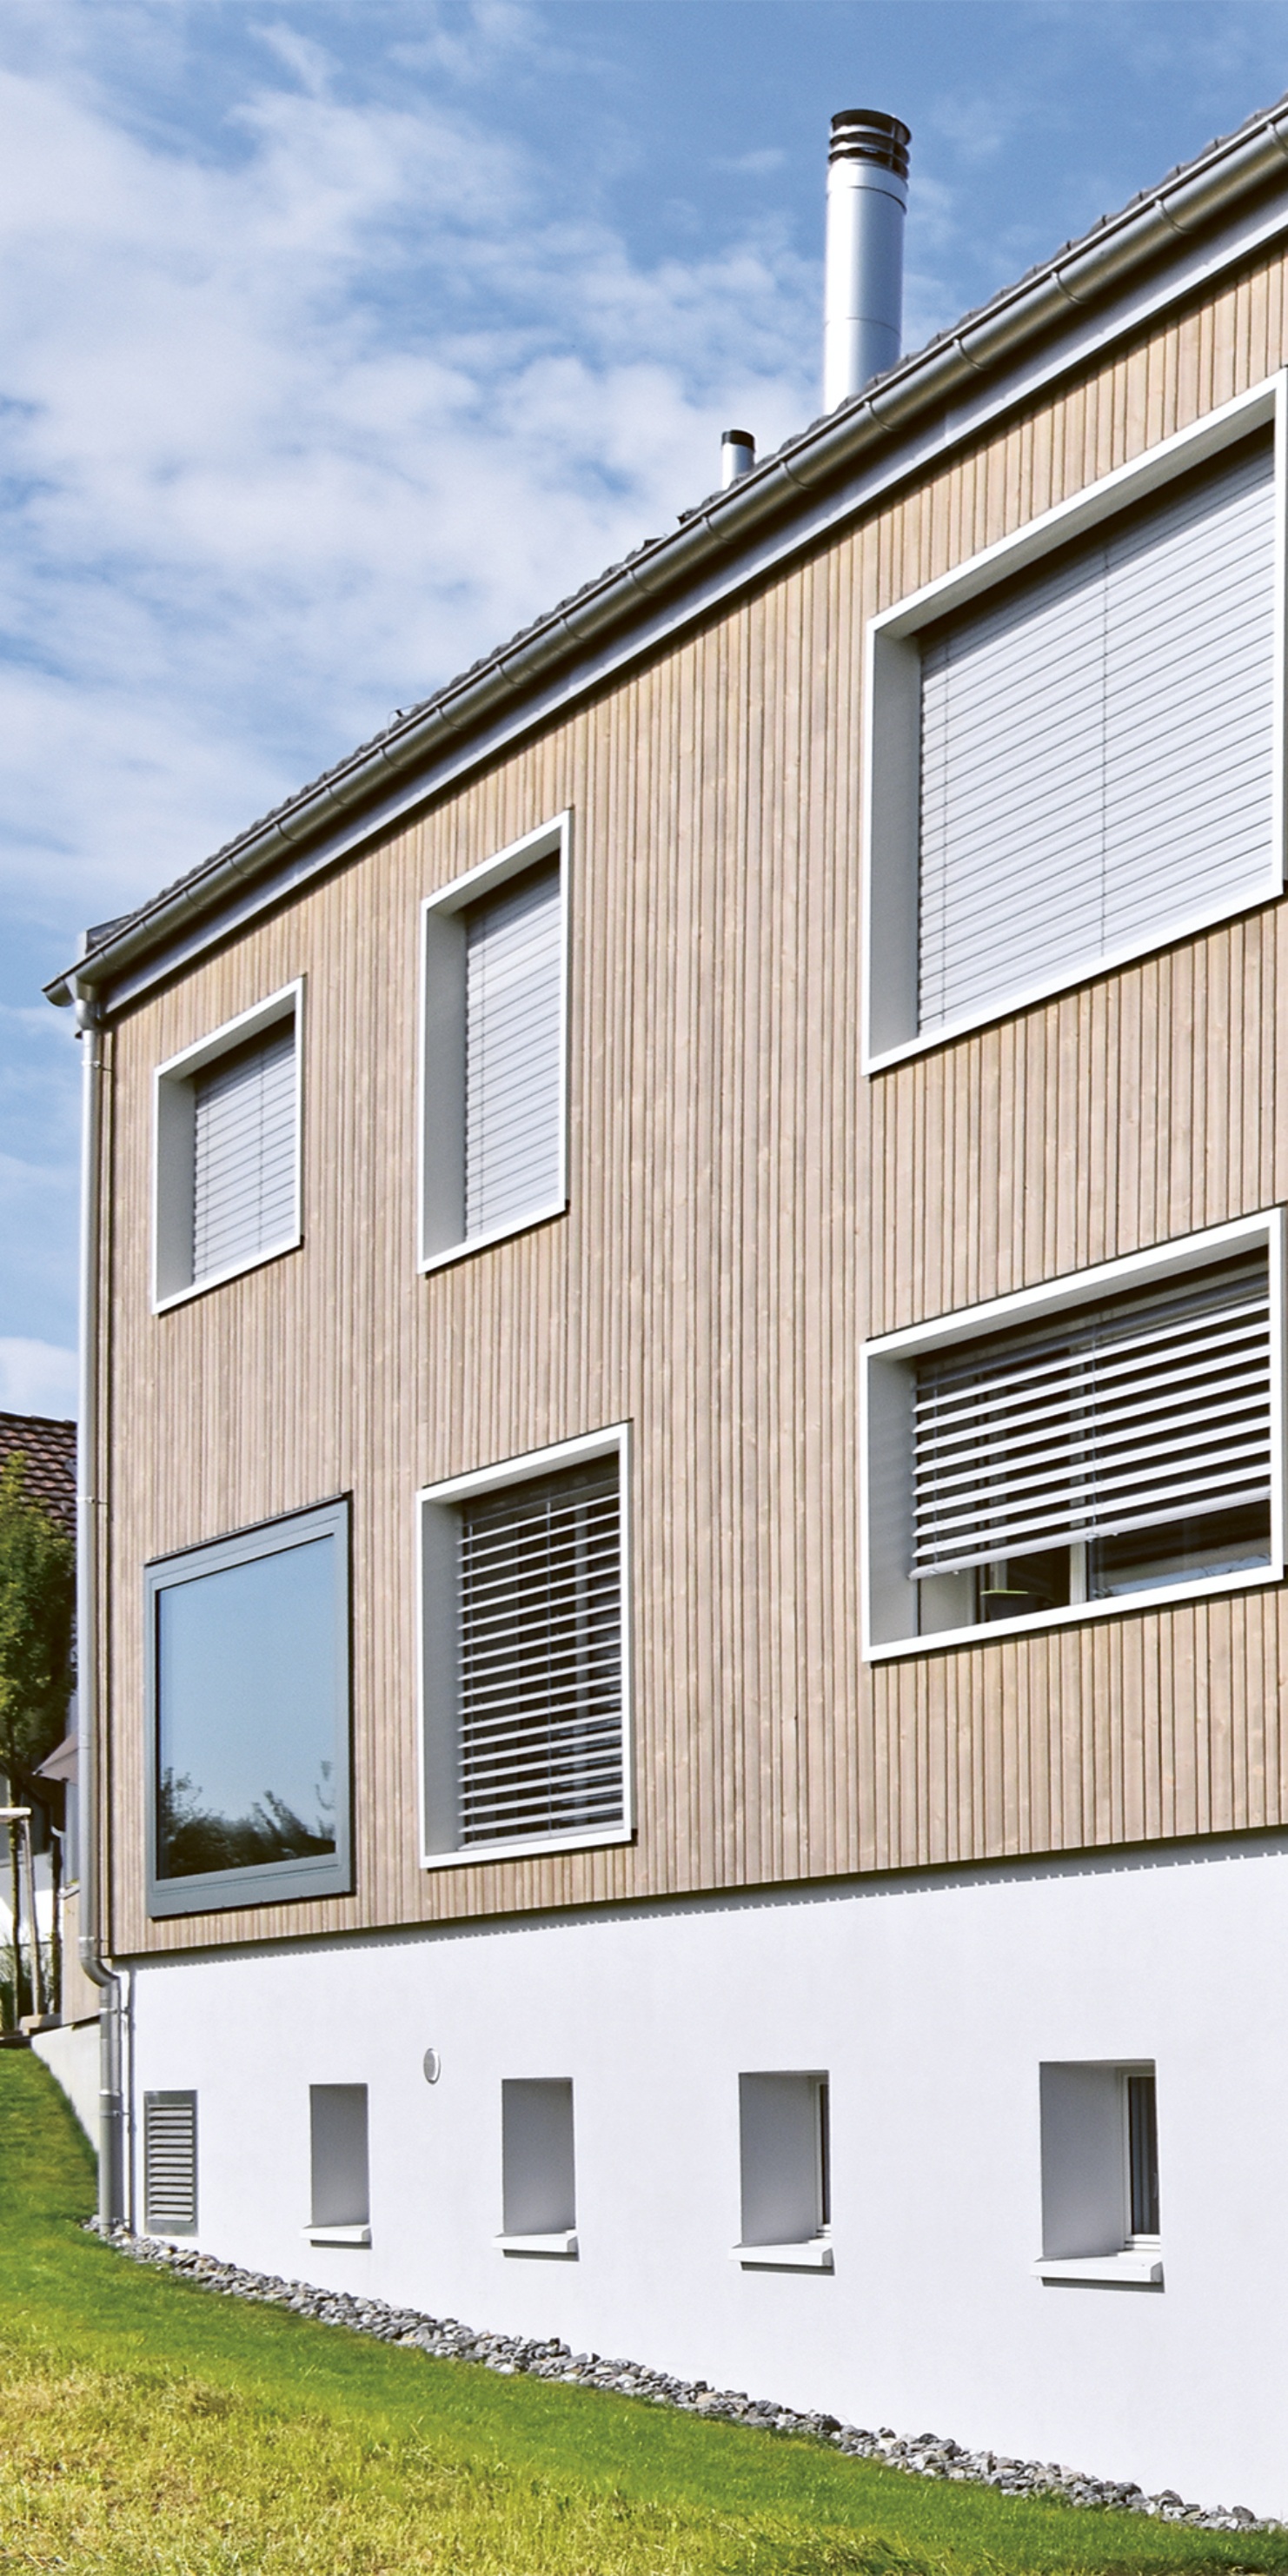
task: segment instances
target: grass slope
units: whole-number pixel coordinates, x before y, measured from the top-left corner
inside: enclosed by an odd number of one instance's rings
[[[274,2311],[244,2305],[132,2266],[80,2230],[93,2187],[87,2146],[51,2078],[31,2055],[0,2054],[0,2570],[61,2570],[85,2576],[421,2576],[839,2576],[1061,2576],[1061,2571],[1288,2569],[1288,2537],[1194,2533],[1126,2516],[1004,2499],[985,2489],[925,2482],[835,2455],[820,2444],[697,2420],[626,2398],[492,2375],[478,2365],[433,2361]]]

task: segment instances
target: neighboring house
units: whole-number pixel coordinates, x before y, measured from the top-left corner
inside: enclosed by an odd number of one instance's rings
[[[1288,2054],[1277,1961],[1288,1948],[1283,1226],[1288,1170],[1283,761],[1288,109],[1251,123],[821,420],[87,949],[59,987],[87,1026],[98,1420],[86,1471],[107,1518],[90,1583],[104,1942],[129,1994],[127,2203],[137,2223],[257,2265],[836,2411],[1282,2512]]]
[[[0,1791],[6,1801],[12,1796],[33,1804],[33,1845],[37,1914],[43,1943],[50,1944],[57,1909],[65,1919],[69,1894],[73,1905],[76,1875],[76,1745],[72,1733],[35,1775],[45,1786],[37,1804],[31,1782],[7,1783],[0,1769]],[[0,1472],[16,1452],[24,1461],[23,1489],[26,1498],[40,1505],[74,1542],[76,1534],[76,1469],[77,1427],[74,1421],[0,1412]],[[9,1950],[14,1937],[7,1858],[0,1867],[0,1945]],[[77,1999],[89,2013],[97,2002],[88,1992],[83,1998],[77,1987]],[[0,1843],[0,1855],[7,1855],[7,1834]]]

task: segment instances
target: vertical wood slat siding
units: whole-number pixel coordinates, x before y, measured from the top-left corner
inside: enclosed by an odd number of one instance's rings
[[[561,899],[558,863],[532,869],[469,909],[466,922],[465,1230],[467,1238],[552,1202],[558,1189],[560,1161],[561,1041],[560,1008]]]
[[[1267,879],[1273,814],[1274,548],[1273,454],[1262,440],[1249,456],[1184,485],[1179,494],[1110,526],[1109,533],[942,628],[922,651],[920,1024],[925,1029],[1051,976],[1081,970],[1143,931],[1159,935],[1213,901],[1251,900]]]
[[[293,1232],[295,1212],[296,1100],[296,1035],[293,1021],[215,1064],[194,1079],[193,1247],[192,1276],[195,1282],[235,1262],[252,1259]]]
[[[1288,1630],[1280,1587],[864,1670],[858,1654],[857,1357],[862,1338],[1288,1199],[1288,1022],[1281,908],[1268,907],[864,1083],[859,1073],[858,708],[863,618],[1267,373],[1285,356],[1283,271],[1275,261],[988,441],[567,719],[131,1013],[114,1033],[109,1273],[115,1335],[109,1612],[114,1700],[112,1942],[122,1955],[840,1873],[1273,1825],[1288,1821],[1288,1753],[1279,1719]],[[421,1485],[628,1418],[632,1424],[637,1845],[424,1872],[418,1867],[412,1494]],[[342,1491],[354,1493],[356,1894],[349,1899],[147,1925],[142,1902],[139,1565],[146,1558]],[[415,1273],[416,920],[420,898],[569,806],[575,814],[569,1215],[425,1279]],[[303,1249],[159,1319],[147,1309],[150,1069],[304,971],[309,976]]]

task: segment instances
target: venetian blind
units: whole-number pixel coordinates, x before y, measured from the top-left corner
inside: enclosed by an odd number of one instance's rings
[[[144,2098],[144,2191],[146,2228],[161,2232],[192,2232],[197,2221],[196,2121],[197,2099],[195,2092],[148,2092]]]
[[[1097,958],[1143,933],[1152,939],[1216,899],[1233,909],[1265,888],[1271,846],[1274,658],[1274,485],[1271,447],[1260,441],[1100,535],[937,631],[922,647],[919,1024],[925,1030],[1038,982],[1086,972]]]
[[[462,1844],[591,1831],[621,1822],[623,1810],[619,1467],[616,1455],[473,1499],[460,1507],[460,1652],[459,1763],[460,1836]]]
[[[467,1238],[550,1204],[559,1187],[561,1076],[560,987],[561,904],[558,862],[534,868],[474,905],[466,915],[466,1015],[465,1230]]]
[[[917,1367],[914,1403],[914,1574],[961,1570],[1010,1554],[1031,1554],[1094,1535],[1111,1536],[1265,1501],[1271,1481],[1271,1328],[1267,1255],[1259,1252],[987,1340],[957,1344]]]
[[[296,1222],[296,1026],[291,1018],[220,1060],[194,1079],[193,1281],[255,1257],[292,1236]]]

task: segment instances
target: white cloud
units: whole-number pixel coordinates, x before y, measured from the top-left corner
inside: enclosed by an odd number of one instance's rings
[[[59,1419],[74,1418],[78,1410],[77,1353],[38,1339],[0,1336],[0,1411]]]
[[[226,119],[219,154],[124,114],[98,63],[86,0],[45,0],[43,31],[20,0],[16,43],[0,27],[0,116],[10,141],[0,180],[0,474],[10,498],[0,565],[0,792],[12,816],[7,882],[52,917],[103,918],[152,891],[323,764],[695,502],[717,482],[719,431],[738,416],[771,448],[814,410],[816,283],[770,226],[693,262],[640,265],[609,225],[552,208],[543,166],[450,90],[458,33],[428,30],[429,70],[384,98],[342,90],[321,40],[274,24]],[[477,13],[485,50],[532,42],[527,13],[495,7]],[[185,12],[157,3],[115,14],[131,35],[151,17],[171,40]]]

